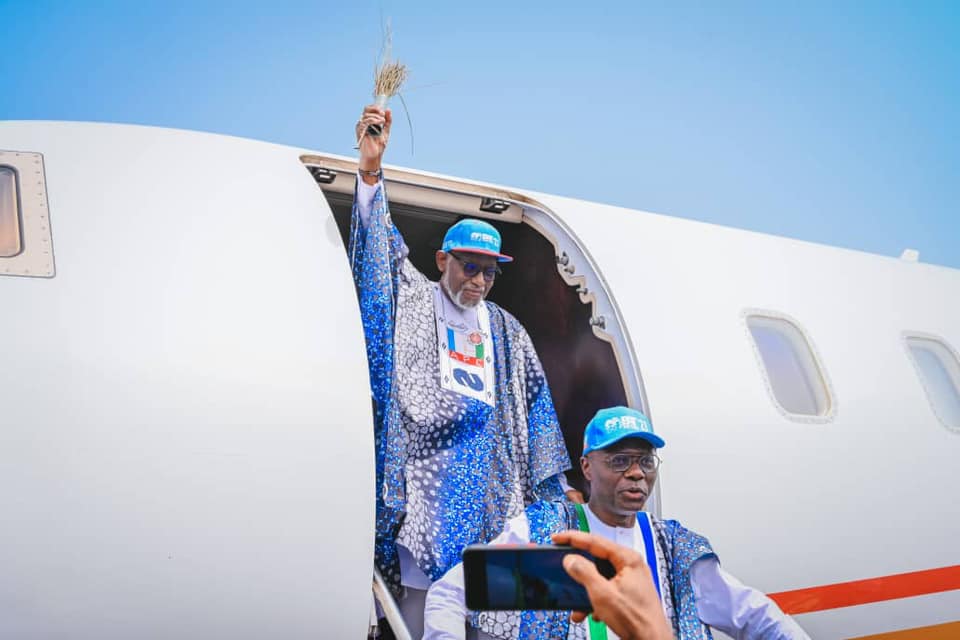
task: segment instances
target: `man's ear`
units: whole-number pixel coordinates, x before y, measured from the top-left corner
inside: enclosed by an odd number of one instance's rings
[[[445,271],[447,263],[449,257],[445,251],[437,250],[435,255],[436,265],[438,270],[442,273]]]
[[[580,458],[581,469],[585,479],[589,484],[592,480],[592,471],[589,458],[585,455]]]

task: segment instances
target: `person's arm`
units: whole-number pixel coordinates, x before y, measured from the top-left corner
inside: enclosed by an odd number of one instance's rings
[[[586,588],[593,610],[593,618],[604,623],[623,640],[673,640],[673,632],[663,612],[650,571],[643,557],[635,551],[594,534],[577,531],[565,531],[552,536],[554,544],[567,544],[590,552],[594,557],[608,559],[616,570],[616,575],[609,580],[600,575],[594,564],[582,556],[571,554],[565,555],[563,563],[565,569],[572,578]],[[586,618],[587,612],[572,612],[571,617],[572,622],[580,622]]]
[[[362,175],[358,173],[355,196],[356,211],[359,222],[364,229],[368,227],[375,197],[379,189],[382,189],[382,181],[378,181],[374,185],[370,185],[365,182]]]
[[[424,612],[424,633],[423,640],[462,640],[465,636],[466,623],[469,612],[465,603],[465,586],[462,562],[459,563],[431,586],[427,594]],[[521,513],[507,522],[503,532],[493,539],[489,544],[525,544],[530,541],[529,523],[525,513]]]
[[[371,186],[376,185],[379,180],[374,174],[381,171],[382,165],[382,158],[388,144],[392,122],[392,115],[390,110],[386,110],[374,105],[368,105],[364,109],[355,127],[356,136],[360,153],[358,166],[363,182]],[[367,128],[372,125],[382,127],[381,135],[376,136],[367,133]]]
[[[364,227],[368,226],[375,196],[378,190],[382,190],[382,160],[389,138],[392,121],[391,112],[372,105],[365,107],[355,128],[360,154],[358,162],[358,178],[355,199],[360,222]],[[376,125],[382,128],[381,136],[373,136],[365,132],[370,125]]]
[[[690,576],[696,602],[697,612],[702,622],[721,631],[737,640],[809,640],[809,637],[793,619],[785,614],[773,601],[760,591],[744,585],[721,568],[716,557],[706,557],[692,564]]]
[[[392,121],[391,112],[372,105],[365,107],[355,127],[360,153],[348,245],[348,253],[358,287],[363,282],[370,282],[370,272],[364,273],[364,266],[369,264],[374,271],[389,269],[394,290],[401,283],[418,283],[427,279],[406,259],[410,251],[390,218],[386,192],[382,176],[382,159],[389,138]],[[375,136],[365,132],[370,125],[379,125],[382,129],[381,135]],[[393,290],[392,299],[396,298],[397,291]]]
[[[375,430],[381,429],[386,422],[386,413],[394,382],[394,339],[396,314],[396,302],[407,279],[402,276],[406,262],[406,247],[401,236],[390,219],[383,184],[375,179],[372,187],[365,176],[361,175],[353,207],[348,247],[348,255],[357,291],[366,342],[369,369],[375,405]],[[379,168],[389,131],[389,114],[376,107],[368,106],[355,127],[360,150],[359,168],[366,170]],[[386,135],[376,137],[364,134],[367,124],[383,124]],[[359,212],[364,198],[367,212],[364,217]],[[361,185],[365,191],[365,199],[360,192]],[[374,196],[368,195],[371,188]]]
[[[462,562],[451,568],[444,576],[430,586],[426,599],[424,610],[424,631],[423,640],[464,640],[468,613],[465,603],[465,587]]]
[[[568,479],[565,473],[561,473],[558,477],[561,489],[568,500],[579,504],[583,504],[586,502],[583,494],[569,484]]]

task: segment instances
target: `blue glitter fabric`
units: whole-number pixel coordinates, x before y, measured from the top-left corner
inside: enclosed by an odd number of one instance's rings
[[[658,541],[665,551],[664,556],[669,559],[668,567],[673,595],[673,606],[675,613],[672,620],[675,636],[682,640],[712,640],[711,630],[700,621],[696,607],[695,598],[690,577],[690,571],[694,563],[703,558],[716,556],[708,540],[704,537],[684,527],[676,520],[661,521],[651,518],[657,531]]]
[[[715,555],[707,539],[685,528],[674,520],[661,521],[651,516],[659,548],[660,572],[662,576],[669,576],[669,580],[663,580],[661,591],[665,600],[664,609],[671,621],[675,636],[680,640],[712,640],[711,629],[700,621],[690,578],[690,569],[697,560]],[[471,615],[472,624],[498,640],[584,640],[588,634],[585,625],[569,625],[569,611],[524,611],[520,612],[476,612]],[[578,520],[573,504],[566,500],[548,502],[544,501],[530,505],[526,510],[530,531],[530,543],[550,544],[550,535],[568,529],[578,529]]]
[[[376,562],[384,578],[397,592],[401,583],[396,543],[404,544],[429,579],[435,580],[460,561],[464,546],[490,540],[502,530],[506,521],[536,499],[556,500],[563,495],[557,474],[571,467],[543,371],[527,332],[512,315],[488,301],[496,378],[494,407],[440,388],[434,297],[435,286],[406,259],[407,248],[390,218],[383,186],[377,188],[367,225],[361,224],[355,200],[349,250],[363,321],[374,404],[377,487],[377,521]]]

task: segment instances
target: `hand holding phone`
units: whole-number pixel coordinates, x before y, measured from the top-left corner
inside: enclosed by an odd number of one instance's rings
[[[589,552],[565,546],[549,545],[470,545],[463,551],[463,564],[467,607],[472,610],[567,610],[592,611],[592,606],[586,589],[572,578],[564,568],[564,556],[576,554],[595,564],[600,575],[614,577],[615,569],[609,561],[594,558]]]

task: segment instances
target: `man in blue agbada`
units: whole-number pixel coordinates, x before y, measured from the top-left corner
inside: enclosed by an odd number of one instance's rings
[[[655,485],[660,461],[656,451],[666,444],[641,412],[625,407],[613,407],[599,411],[585,429],[581,467],[591,490],[586,506],[568,501],[541,501],[528,506],[524,512],[511,520],[493,544],[551,543],[553,533],[579,529],[610,540],[641,554],[648,566],[665,615],[679,640],[710,640],[713,627],[738,640],[810,640],[804,631],[763,593],[745,585],[723,570],[707,539],[672,520],[659,520],[642,510]],[[573,623],[568,611],[478,612],[471,614],[465,606],[463,565],[458,565],[431,586],[426,604],[424,640],[461,640],[466,637],[503,640],[616,640],[616,635],[602,623],[589,619]],[[471,636],[466,635],[465,623],[469,619]]]
[[[512,315],[485,299],[500,271],[498,265],[513,259],[501,253],[499,232],[487,222],[466,218],[449,228],[435,262],[442,275],[439,284],[428,280],[407,258],[408,249],[390,217],[380,164],[390,134],[391,112],[368,105],[355,127],[360,149],[359,172],[350,231],[349,254],[360,301],[374,402],[377,469],[377,516],[376,563],[396,593],[405,592],[400,608],[414,637],[420,637],[424,591],[460,560],[462,549],[469,544],[488,541],[502,530],[507,520],[538,499],[558,499],[563,495],[562,472],[571,467],[544,374],[528,333]],[[370,125],[383,127],[380,135],[365,133]]]

